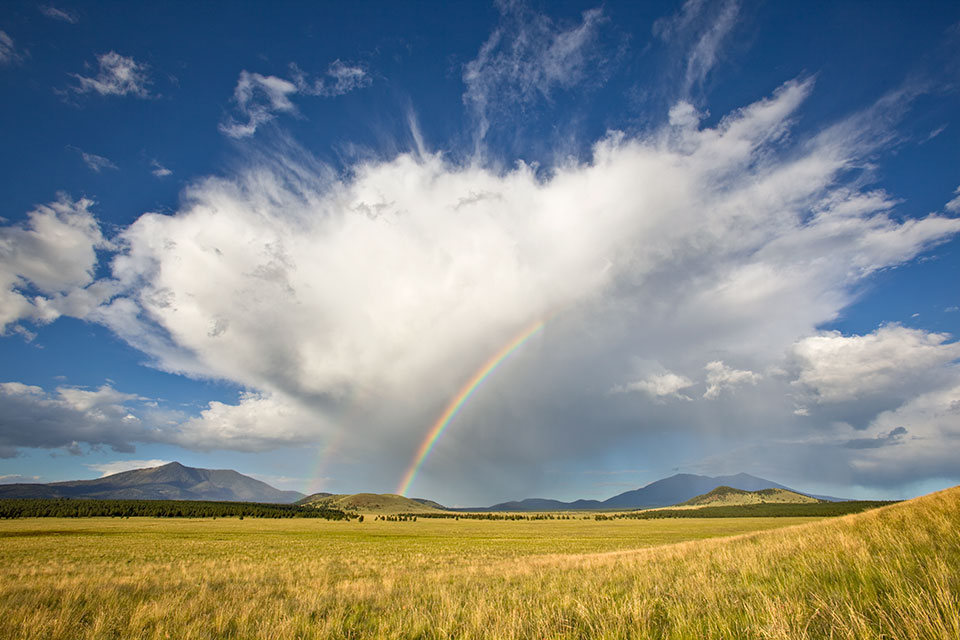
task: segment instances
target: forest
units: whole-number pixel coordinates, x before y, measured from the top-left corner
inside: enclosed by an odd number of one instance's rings
[[[0,519],[35,517],[121,517],[197,518],[237,517],[262,518],[320,518],[328,520],[345,520],[359,517],[354,514],[335,509],[307,507],[289,504],[237,502],[144,500],[108,500],[62,499],[0,499]]]

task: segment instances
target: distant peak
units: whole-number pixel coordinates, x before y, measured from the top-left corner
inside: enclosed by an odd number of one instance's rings
[[[693,478],[702,477],[695,474],[687,473],[677,473],[673,475],[653,482],[659,482],[664,480],[668,480],[682,478]]]

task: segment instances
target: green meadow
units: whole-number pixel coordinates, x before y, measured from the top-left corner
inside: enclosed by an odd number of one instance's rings
[[[906,502],[836,518],[688,518],[645,520],[548,519],[519,521],[424,519],[396,523],[367,517],[363,522],[301,519],[32,518],[0,521],[0,638],[276,638],[938,638],[960,638],[960,488]]]

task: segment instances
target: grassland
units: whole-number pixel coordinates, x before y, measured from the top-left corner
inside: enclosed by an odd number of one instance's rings
[[[37,519],[0,522],[0,638],[877,638],[960,638],[960,488],[912,501],[841,518],[819,520],[779,518],[632,520],[458,521],[421,519],[416,522],[284,520]]]

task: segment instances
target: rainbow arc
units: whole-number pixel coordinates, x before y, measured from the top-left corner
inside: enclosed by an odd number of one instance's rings
[[[448,404],[444,411],[433,425],[422,442],[411,464],[395,492],[401,495],[405,495],[416,478],[417,474],[438,440],[466,402],[480,386],[482,382],[531,337],[541,331],[545,325],[545,320],[539,320],[526,328],[493,356],[473,375]]]

